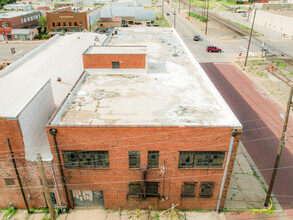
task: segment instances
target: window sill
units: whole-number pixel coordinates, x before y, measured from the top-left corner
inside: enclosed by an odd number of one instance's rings
[[[195,195],[190,196],[188,195],[181,195],[181,198],[195,198]]]
[[[108,170],[112,170],[109,168],[105,168],[91,167],[81,167],[83,168],[79,167],[71,167],[67,168],[65,167],[66,170],[70,169],[77,170],[85,170],[89,169],[98,170],[103,170],[107,171]]]

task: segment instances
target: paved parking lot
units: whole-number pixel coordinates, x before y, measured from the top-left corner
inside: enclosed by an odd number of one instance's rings
[[[0,44],[0,62],[7,61],[15,61],[20,58],[24,56],[24,55],[37,47],[41,44],[45,42],[43,41],[39,41],[21,42],[17,42],[9,41],[8,43],[2,42]],[[12,55],[11,48],[15,48],[15,53],[13,54]]]

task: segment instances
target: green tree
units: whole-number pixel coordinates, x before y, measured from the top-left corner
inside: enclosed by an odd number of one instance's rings
[[[2,9],[4,5],[14,3],[17,1],[15,0],[0,0],[0,9]]]
[[[49,33],[46,31],[48,31],[47,20],[45,16],[41,16],[38,21],[39,26],[38,27],[39,34],[45,34]]]

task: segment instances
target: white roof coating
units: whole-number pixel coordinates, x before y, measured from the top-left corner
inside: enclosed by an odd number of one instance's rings
[[[52,86],[54,100],[58,107],[80,76],[83,71],[83,67],[82,54],[89,46],[94,44],[98,45],[102,44],[106,37],[105,35],[83,32],[63,36],[62,36],[46,48],[40,51],[34,56],[15,69],[10,72],[2,78],[13,78],[21,77],[25,79],[34,78],[50,78]],[[5,104],[1,99],[0,101],[0,107]],[[57,78],[61,77],[62,81],[58,83]],[[96,35],[99,39],[99,42],[95,41]],[[26,94],[20,95],[25,98]],[[16,90],[19,88],[15,87],[13,88]],[[0,111],[0,117],[2,116]],[[0,81],[2,80],[0,76]]]
[[[0,118],[3,117],[12,118],[16,118],[26,106],[49,80],[48,78],[25,78],[20,77],[16,78],[0,78]]]
[[[100,46],[98,47],[91,47],[87,52],[86,50],[86,54],[146,54],[146,50],[147,48],[145,46],[137,47],[128,46],[114,47],[109,46],[105,47]]]
[[[242,127],[239,122],[192,55],[174,30],[169,28],[165,29],[151,28],[138,28],[136,29],[119,29],[119,34],[114,36],[108,46],[137,45],[147,45],[147,73],[140,73],[135,70],[131,70],[120,72],[116,70],[112,73],[94,70],[95,71],[87,70],[87,74],[78,88],[71,95],[65,109],[61,109],[51,124],[70,125],[127,126],[145,125],[152,126],[225,126]]]
[[[11,18],[25,15],[30,14],[35,12],[37,11],[17,11],[15,12],[10,12],[0,13],[0,18]]]

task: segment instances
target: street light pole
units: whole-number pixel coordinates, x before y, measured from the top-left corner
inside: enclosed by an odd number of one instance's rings
[[[246,66],[248,57],[249,51],[251,40],[252,35],[253,31],[254,24],[255,20],[256,14],[257,9],[255,9],[253,20],[251,28],[250,36],[249,39],[248,46],[246,54],[244,66]]]

